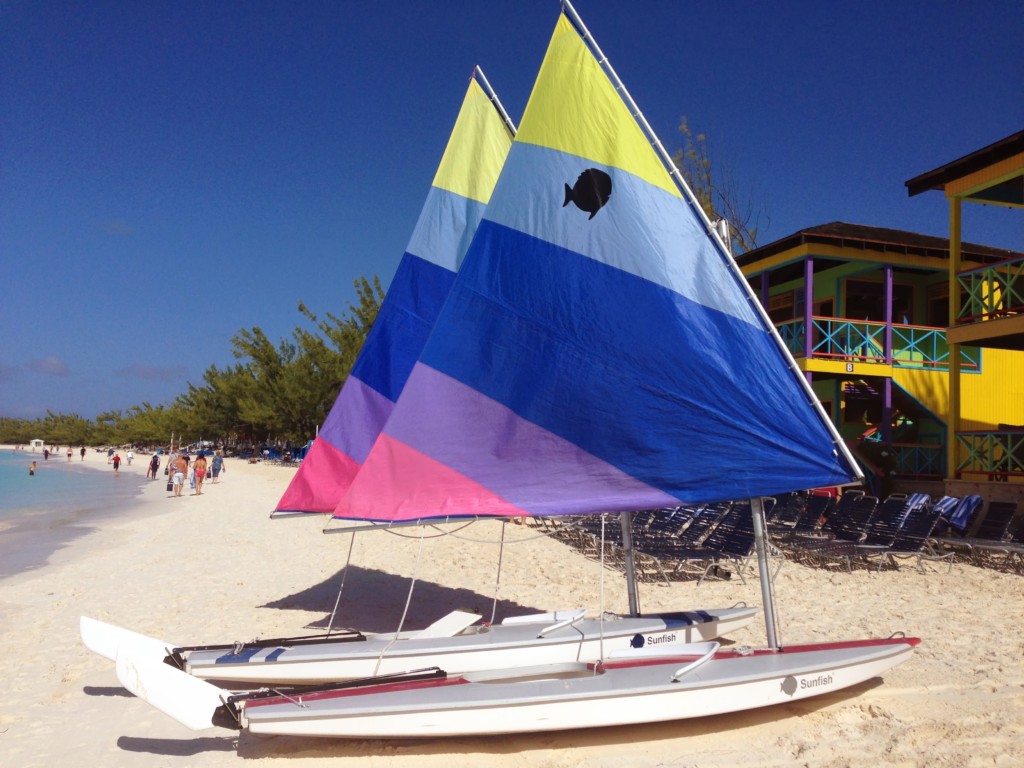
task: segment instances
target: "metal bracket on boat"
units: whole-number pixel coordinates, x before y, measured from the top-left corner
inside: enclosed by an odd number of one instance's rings
[[[277,689],[268,689],[273,693],[291,702],[301,708],[308,708],[308,706],[301,701],[301,698],[296,698],[288,694],[288,692]]]
[[[678,682],[684,676],[709,660],[716,654],[720,647],[720,643],[716,642],[707,643],[708,649],[702,656],[678,669],[673,674],[670,679],[673,683]]]
[[[580,612],[575,615],[541,629],[536,637],[541,638],[564,628],[574,625],[584,618],[585,612]]]
[[[906,632],[899,630],[901,631],[896,631],[891,634],[888,639],[894,639],[898,638],[902,639],[907,637]]]

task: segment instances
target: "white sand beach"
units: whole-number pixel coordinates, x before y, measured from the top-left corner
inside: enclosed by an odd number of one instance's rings
[[[883,637],[897,631],[924,638],[913,659],[880,679],[839,694],[768,709],[677,723],[512,737],[398,742],[321,740],[261,737],[224,730],[189,731],[123,691],[110,662],[88,651],[79,643],[78,616],[88,615],[175,643],[219,642],[302,633],[323,626],[333,607],[350,537],[321,534],[321,519],[269,520],[269,513],[295,470],[229,459],[220,483],[206,485],[204,495],[170,498],[161,479],[147,484],[132,513],[108,520],[51,557],[46,566],[0,581],[0,652],[4,661],[4,694],[0,702],[0,751],[5,765],[32,767],[277,765],[286,757],[305,768],[352,765],[383,767],[534,766],[983,766],[1019,764],[1024,739],[1024,577],[958,563],[949,575],[943,563],[922,574],[910,567],[896,572],[828,572],[787,562],[776,581],[783,642]],[[394,629],[405,604],[409,577],[419,579],[406,627],[420,627],[455,607],[475,607],[489,617],[497,573],[499,523],[479,523],[453,536],[420,539],[417,529],[398,535],[377,532],[357,535],[338,623],[370,630]],[[602,605],[600,567],[568,547],[522,526],[508,525],[499,592],[502,613]],[[757,583],[732,581],[641,586],[644,610],[761,604]],[[604,607],[625,611],[625,588],[618,573],[605,571]],[[763,625],[757,624],[729,639],[740,644],[763,644]],[[144,476],[147,456],[120,471]]]

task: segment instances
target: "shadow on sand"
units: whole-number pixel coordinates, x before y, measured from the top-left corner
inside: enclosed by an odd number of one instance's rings
[[[156,755],[181,757],[192,756],[207,752],[229,752],[235,750],[238,742],[236,733],[225,736],[206,736],[193,739],[168,739],[146,738],[123,736],[117,739],[117,746],[124,751]]]
[[[119,686],[83,686],[83,692],[86,696],[109,697],[122,697],[131,698],[134,696],[126,689]]]
[[[341,570],[317,584],[261,606],[265,608],[322,612],[325,617],[307,624],[308,629],[327,629],[343,575],[345,579],[344,590],[334,622],[334,629],[349,627],[366,632],[386,632],[396,630],[409,595],[410,579],[379,570],[349,566],[347,575]],[[404,625],[407,630],[424,627],[452,610],[461,609],[471,610],[490,620],[493,608],[493,598],[468,589],[447,587],[431,582],[417,580]],[[512,615],[534,613],[552,609],[526,606],[507,600],[499,600],[495,616],[497,621]],[[552,606],[559,609],[570,608],[574,606]]]

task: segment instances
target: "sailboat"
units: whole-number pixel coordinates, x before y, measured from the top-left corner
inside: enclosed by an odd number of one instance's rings
[[[309,451],[271,515],[276,518],[314,513],[330,514],[348,488],[390,414],[434,324],[485,209],[517,129],[480,68],[476,67],[416,226],[373,325],[349,375]]]
[[[335,516],[380,521],[423,520],[455,513],[484,516],[576,514],[660,507],[668,499],[691,504],[746,496],[751,499],[768,639],[767,647],[722,649],[717,642],[606,653],[602,659],[455,674],[436,669],[308,691],[261,691],[228,697],[213,685],[129,653],[117,655],[117,676],[128,689],[193,729],[229,723],[256,733],[363,738],[435,737],[530,732],[675,720],[774,705],[844,689],[879,675],[910,658],[919,638],[901,637],[783,646],[778,640],[765,547],[762,497],[787,490],[858,482],[859,470],[738,270],[656,139],[572,6],[565,1],[513,147],[445,306],[395,408]]]
[[[623,617],[605,613],[588,617],[582,608],[549,611],[484,623],[482,615],[456,610],[421,629],[379,633],[343,630],[308,636],[196,645],[167,642],[88,617],[80,618],[80,633],[85,646],[114,662],[122,646],[168,662],[198,677],[241,683],[308,684],[396,673],[437,664],[454,671],[474,671],[492,667],[599,658],[603,650],[715,639],[748,625],[758,614],[756,607],[736,606]],[[462,106],[414,232],[371,332],[319,435],[274,512],[275,517],[333,511],[355,477],[394,407],[445,300],[483,214],[515,134],[515,127],[478,66],[473,73]]]

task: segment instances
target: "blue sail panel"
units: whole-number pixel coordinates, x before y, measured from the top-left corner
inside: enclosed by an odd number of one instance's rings
[[[843,482],[848,478],[825,429],[780,357],[773,338],[756,326],[689,300],[665,288],[543,241],[484,221],[473,246],[481,251],[467,262],[445,305],[445,332],[431,335],[421,362],[483,394],[519,415],[626,473],[687,503],[773,494],[784,490]],[[427,453],[456,439],[434,425],[416,446]],[[462,468],[470,479],[479,479],[473,468]],[[552,466],[556,485],[560,473]]]
[[[403,257],[389,291],[350,375],[393,402],[397,399],[427,339],[454,280],[455,273],[406,252]]]

